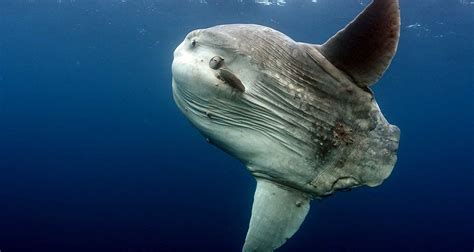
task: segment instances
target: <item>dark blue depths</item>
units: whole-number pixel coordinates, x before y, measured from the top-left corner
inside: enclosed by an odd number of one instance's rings
[[[20,251],[240,251],[247,229],[255,182],[240,163],[204,141],[174,106],[171,91],[171,66],[173,50],[190,30],[224,23],[257,23],[273,27],[300,41],[321,43],[352,19],[363,7],[356,1],[290,1],[284,6],[264,6],[247,2],[221,1],[155,1],[42,1],[0,0],[0,248],[1,252]],[[339,193],[322,201],[315,201],[302,229],[279,251],[471,251],[474,247],[473,168],[474,108],[473,103],[474,5],[451,1],[422,0],[416,1],[402,0],[402,34],[398,54],[383,79],[374,87],[377,99],[388,120],[402,129],[398,162],[391,177],[380,187],[356,189],[348,193]]]

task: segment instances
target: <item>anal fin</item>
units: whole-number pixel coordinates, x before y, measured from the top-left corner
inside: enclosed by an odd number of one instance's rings
[[[252,214],[243,250],[245,252],[269,252],[274,250],[282,245],[297,231],[304,220],[310,208],[310,199],[307,194],[287,187],[276,184],[264,179],[257,179],[257,187],[255,192],[254,201],[252,209]]]

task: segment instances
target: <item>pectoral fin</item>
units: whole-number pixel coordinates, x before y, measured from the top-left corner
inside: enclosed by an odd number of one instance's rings
[[[282,245],[297,231],[304,220],[310,208],[310,198],[305,194],[299,191],[273,183],[263,179],[257,179],[257,186],[255,194],[250,223],[243,250],[245,252],[269,252],[274,250]]]
[[[232,87],[240,91],[241,92],[245,92],[245,86],[244,86],[239,78],[229,70],[225,69],[219,69],[218,72],[218,77],[226,83]]]

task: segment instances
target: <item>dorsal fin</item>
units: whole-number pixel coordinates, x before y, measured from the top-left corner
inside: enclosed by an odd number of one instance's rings
[[[351,76],[358,86],[363,87],[369,86],[376,82],[383,74],[389,65],[396,51],[398,43],[400,31],[400,16],[398,0],[374,0],[371,4],[350,23],[317,49],[333,64],[338,68]]]

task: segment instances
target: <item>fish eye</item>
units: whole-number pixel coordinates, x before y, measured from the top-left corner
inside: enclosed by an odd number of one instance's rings
[[[194,38],[191,43],[191,46],[194,47],[195,47],[197,42],[196,41]]]
[[[224,59],[222,57],[218,56],[215,56],[211,58],[209,62],[209,67],[216,70],[220,68],[220,66],[221,68],[224,62]]]

